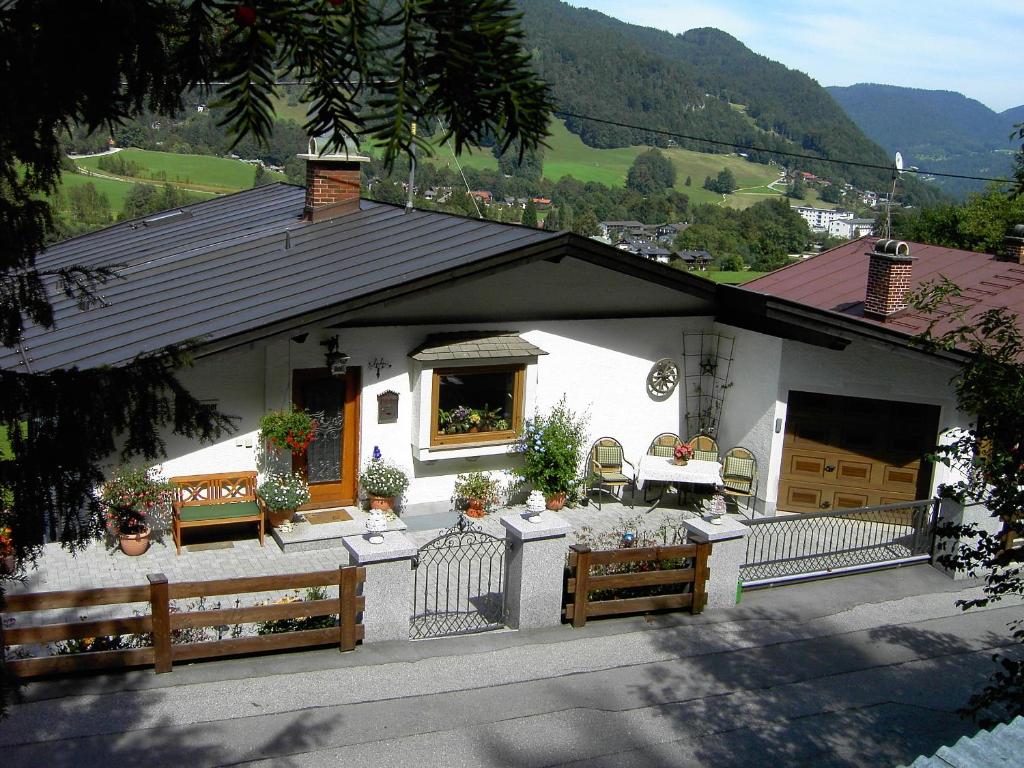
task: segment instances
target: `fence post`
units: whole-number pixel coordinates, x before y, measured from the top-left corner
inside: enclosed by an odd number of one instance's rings
[[[155,674],[171,672],[173,663],[171,648],[169,586],[166,576],[161,573],[147,575],[150,586],[150,596]]]
[[[712,608],[724,608],[734,606],[737,601],[737,585],[740,575],[740,569],[746,559],[746,538],[751,530],[747,525],[729,518],[722,518],[718,524],[697,518],[680,521],[688,530],[690,540],[697,544],[713,545],[708,547],[706,565],[703,569],[702,580],[706,594],[703,603]],[[699,612],[695,604],[694,613]],[[698,586],[695,580],[695,593]]]
[[[591,548],[587,546],[574,545],[570,548],[577,554],[575,571],[576,587],[574,593],[574,612],[572,624],[575,629],[585,626],[591,553]]]
[[[712,551],[712,544],[708,542],[700,542],[696,544],[697,551],[694,561],[693,601],[691,607],[691,613],[696,614],[701,613],[707,602],[707,583],[709,576],[709,570],[708,561]]]
[[[384,541],[380,544],[370,543],[367,535],[356,535],[344,537],[342,541],[353,563],[366,568],[366,578],[362,585],[362,591],[366,604],[363,614],[364,644],[387,640],[409,640],[410,622],[413,606],[414,573],[412,569],[412,562],[418,551],[415,541],[400,531],[388,531],[383,534]]]
[[[517,513],[503,515],[500,520],[506,532],[505,599],[507,626],[517,629],[531,629],[560,625],[562,619],[566,546],[566,535],[573,529],[562,517],[548,511],[541,513],[538,522],[530,522]]]
[[[340,575],[339,586],[339,651],[354,651],[356,644],[355,629],[357,617],[355,603],[358,566],[342,566],[339,570]]]

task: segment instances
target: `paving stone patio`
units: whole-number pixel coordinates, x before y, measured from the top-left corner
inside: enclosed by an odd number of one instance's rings
[[[256,539],[250,525],[221,526],[199,539],[203,532],[191,532],[181,555],[177,556],[169,533],[163,542],[154,542],[146,553],[139,557],[128,557],[117,551],[109,551],[102,542],[93,542],[80,552],[72,553],[55,544],[45,545],[36,567],[21,581],[8,581],[5,587],[10,594],[33,592],[147,584],[146,574],[163,573],[171,582],[222,579],[330,569],[349,564],[347,552],[341,542],[342,535],[358,535],[363,529],[364,512],[349,509],[353,521],[312,526],[304,524],[295,527],[307,539],[310,531],[321,534],[327,541],[324,547],[284,551],[271,535],[267,535],[262,548]],[[623,521],[640,519],[644,528],[651,530],[696,514],[694,505],[678,506],[671,494],[659,504],[645,503],[638,496],[634,506],[617,502],[604,503],[600,509],[592,503],[584,507],[566,508],[559,512],[573,527],[575,534],[586,527],[597,533],[622,530]],[[410,515],[391,527],[408,526],[407,534],[421,546],[456,522],[457,514]],[[505,532],[496,513],[477,521],[482,531],[503,537]],[[294,540],[300,533],[284,534]]]

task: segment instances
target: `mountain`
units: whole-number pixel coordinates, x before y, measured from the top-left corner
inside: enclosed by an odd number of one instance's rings
[[[889,185],[889,172],[786,157],[777,152],[793,152],[890,165],[890,155],[866,136],[821,85],[806,75],[757,54],[726,33],[710,28],[690,30],[679,35],[625,23],[595,11],[575,8],[557,0],[519,0],[527,46],[541,75],[551,83],[557,105],[568,112],[679,133],[691,138],[677,139],[681,146],[706,152],[737,152],[735,148],[695,140],[702,137],[769,150],[746,152],[757,163],[772,160],[835,180],[848,181],[861,188],[881,190]],[[566,125],[592,147],[618,147],[641,143],[666,145],[666,137],[646,131],[608,125],[577,118],[567,118]],[[907,185],[921,192],[923,186],[912,181]]]
[[[1009,139],[1015,123],[1024,122],[1024,106],[997,113],[981,103],[956,92],[917,89],[875,84],[859,84],[846,87],[831,87],[827,90],[866,134],[892,153],[900,150],[907,164],[934,171],[993,177],[1005,177],[1011,173],[1013,152],[1021,146]],[[980,191],[987,183],[937,177],[937,183],[952,194],[960,196],[970,191]]]

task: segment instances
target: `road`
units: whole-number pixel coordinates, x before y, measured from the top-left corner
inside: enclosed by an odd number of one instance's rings
[[[564,627],[529,633],[503,632],[464,638],[367,646],[350,655],[327,651],[193,665],[157,677],[150,672],[32,685],[0,730],[4,766],[210,766],[620,766],[897,765],[976,730],[955,711],[992,671],[991,651],[1009,643],[1006,623],[1023,612],[1020,605],[962,612],[953,605],[960,588],[924,565],[911,568],[749,593],[741,606],[725,611],[591,622],[582,631]]]

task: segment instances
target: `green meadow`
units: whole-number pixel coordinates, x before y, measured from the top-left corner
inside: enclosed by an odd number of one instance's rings
[[[702,188],[705,176],[715,176],[724,168],[728,168],[734,175],[740,188],[751,187],[750,194],[743,192],[726,196],[726,205],[744,208],[777,193],[766,186],[779,176],[774,167],[752,163],[736,155],[714,155],[677,148],[662,149],[677,169],[676,189],[686,194],[693,203],[721,203],[723,197],[719,194]],[[630,167],[637,156],[650,148],[644,145],[610,149],[598,149],[586,146],[577,135],[570,133],[561,121],[553,121],[544,160],[544,176],[554,182],[569,175],[583,182],[593,181],[612,187],[624,185]],[[464,168],[497,170],[497,162],[490,149],[466,150],[458,159]],[[456,168],[451,150],[443,144],[427,162]],[[691,186],[685,186],[686,177],[691,178]]]
[[[748,282],[767,274],[766,272],[748,271],[710,271],[706,272],[695,272],[693,273],[718,283],[733,284],[740,284]]]
[[[178,154],[129,148],[116,154],[127,163],[133,163],[140,169],[135,177],[126,177],[130,180],[170,183],[189,190],[213,193],[227,193],[253,187],[255,167],[242,161],[205,155]],[[86,157],[75,160],[79,165],[92,171],[108,175],[114,175],[98,167],[102,157]],[[284,174],[268,173],[273,180],[284,180]]]

